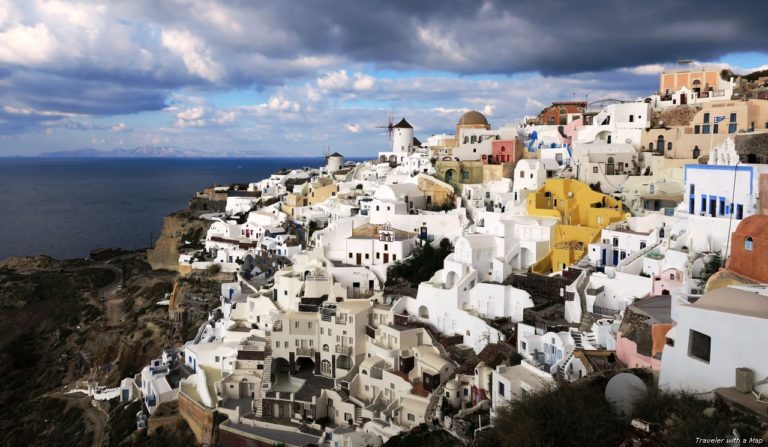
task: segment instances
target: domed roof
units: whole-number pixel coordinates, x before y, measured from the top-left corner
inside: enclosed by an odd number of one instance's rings
[[[451,379],[453,380],[449,380],[446,384],[446,389],[451,390],[456,390],[459,388],[459,384],[458,381]]]
[[[489,124],[486,118],[482,113],[472,110],[473,111],[466,112],[458,121],[457,125],[487,125]]]

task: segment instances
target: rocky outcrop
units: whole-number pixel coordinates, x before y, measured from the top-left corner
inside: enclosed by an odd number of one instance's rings
[[[198,245],[200,240],[204,239],[211,222],[199,219],[195,212],[183,211],[165,217],[161,233],[154,247],[147,251],[147,259],[153,269],[164,269],[178,271],[178,262],[181,247],[193,248]]]

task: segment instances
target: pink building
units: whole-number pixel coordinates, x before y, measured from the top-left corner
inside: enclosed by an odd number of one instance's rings
[[[510,140],[496,140],[492,141],[492,154],[487,156],[483,155],[482,159],[484,164],[495,164],[508,163],[514,166],[521,157],[522,159],[523,147],[522,141],[517,138]]]
[[[678,269],[670,268],[665,270],[659,275],[655,275],[653,278],[653,287],[652,294],[656,296],[661,295],[668,295],[674,289],[683,286],[683,274]]]
[[[660,372],[662,352],[666,343],[666,334],[672,328],[671,309],[671,297],[666,295],[642,299],[629,306],[626,311],[617,337],[616,348],[616,355],[619,360],[630,368],[650,368]]]

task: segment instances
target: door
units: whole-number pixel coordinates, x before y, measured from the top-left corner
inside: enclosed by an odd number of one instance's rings
[[[389,255],[388,253],[384,253],[383,256],[383,261],[385,264],[389,262]]]
[[[356,256],[356,263],[357,265],[361,265],[361,253],[357,253]]]
[[[682,105],[686,105],[687,103],[687,98],[686,94],[681,94],[680,97],[680,104]]]

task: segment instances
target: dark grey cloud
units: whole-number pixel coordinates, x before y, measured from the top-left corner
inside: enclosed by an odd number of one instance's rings
[[[581,2],[546,0],[501,1],[445,0],[293,1],[199,0],[63,3],[16,0],[0,18],[0,107],[30,108],[32,113],[1,113],[2,131],[14,131],[68,114],[107,116],[160,110],[168,104],[170,95],[181,90],[201,93],[234,88],[270,88],[301,79],[311,82],[319,75],[344,67],[447,71],[465,75],[535,73],[551,76],[598,80],[602,91],[636,92],[654,88],[657,78],[648,75],[647,84],[637,85],[639,77],[611,70],[639,65],[671,62],[681,57],[712,61],[729,52],[766,50],[768,9],[753,1],[672,0],[623,2],[608,0]],[[446,92],[430,93],[426,84],[424,97],[436,101],[448,100]],[[396,101],[400,94],[378,91],[379,99]],[[581,83],[579,95],[590,85]]]

